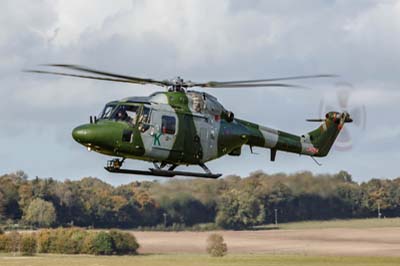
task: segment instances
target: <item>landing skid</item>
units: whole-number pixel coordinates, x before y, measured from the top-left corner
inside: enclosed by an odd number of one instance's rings
[[[107,171],[112,173],[129,174],[141,175],[154,176],[166,177],[171,178],[175,176],[186,176],[204,178],[216,179],[223,175],[221,174],[213,174],[207,169],[206,173],[191,172],[185,171],[177,171],[173,170],[177,166],[169,168],[172,170],[163,170],[160,168],[149,168],[149,171],[143,170],[123,169],[121,168],[123,160],[121,163],[117,163],[113,160],[108,163],[106,167],[104,167]],[[204,170],[205,164],[200,165]]]

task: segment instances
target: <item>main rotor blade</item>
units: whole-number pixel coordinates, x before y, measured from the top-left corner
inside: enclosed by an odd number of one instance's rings
[[[33,73],[46,74],[57,75],[74,77],[90,79],[102,80],[109,81],[119,82],[130,83],[143,84],[145,83],[135,82],[130,80],[122,79],[111,78],[101,77],[92,76],[82,75],[73,74],[58,72],[47,71],[35,70],[22,70],[25,72]]]
[[[206,84],[205,86],[201,86],[201,87],[212,88],[232,88],[251,87],[279,87],[294,88],[307,89],[311,89],[309,88],[297,85],[288,84],[280,83],[262,83],[254,84],[248,83],[236,84],[216,83],[212,83],[214,84]]]
[[[126,80],[133,81],[132,83],[146,84],[147,83],[160,86],[168,86],[172,85],[170,81],[160,81],[152,79],[136,77],[132,76],[122,75],[109,72],[101,71],[93,69],[88,68],[83,66],[64,64],[48,64],[45,66],[59,67],[79,71],[96,74]]]
[[[322,78],[331,78],[338,77],[338,75],[330,74],[320,74],[316,75],[312,75],[296,76],[279,78],[263,79],[248,80],[234,81],[226,81],[220,82],[212,81],[204,83],[200,83],[194,84],[195,86],[210,87],[206,85],[223,84],[238,84],[249,83],[270,82],[278,81],[291,80],[309,79]]]

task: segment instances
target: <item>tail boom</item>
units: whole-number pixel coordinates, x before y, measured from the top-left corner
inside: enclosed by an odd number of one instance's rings
[[[341,130],[346,122],[351,122],[351,120],[348,113],[329,112],[321,125],[316,129],[306,134],[300,136],[262,126],[245,121],[239,120],[238,122],[242,124],[251,132],[248,137],[247,145],[268,148],[274,152],[281,151],[318,157],[323,157],[327,155]]]

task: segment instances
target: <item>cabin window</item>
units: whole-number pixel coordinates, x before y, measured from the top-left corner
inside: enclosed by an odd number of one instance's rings
[[[176,130],[176,118],[172,116],[162,116],[162,127],[161,127],[163,135],[164,134],[171,134],[171,135],[175,134]]]

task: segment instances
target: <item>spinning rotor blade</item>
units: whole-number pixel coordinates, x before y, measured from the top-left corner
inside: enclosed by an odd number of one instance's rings
[[[352,115],[355,122],[355,125],[362,128],[363,129],[365,129],[366,125],[366,120],[365,122],[366,116],[366,109],[364,105],[361,106],[355,107],[349,112],[352,114]]]
[[[273,82],[277,81],[294,80],[304,79],[325,78],[329,78],[338,77],[337,75],[329,74],[321,74],[317,75],[307,75],[301,76],[285,77],[281,78],[261,79],[252,80],[230,81],[226,81],[220,82],[212,81],[204,83],[195,83],[191,84],[192,86],[207,87],[212,87],[210,88],[219,87],[227,87],[231,85],[239,85],[236,87],[253,87],[251,86],[249,85],[252,83],[259,85],[259,87],[264,87],[267,85],[261,85],[256,83],[265,82]],[[300,86],[290,85],[288,85],[294,87],[298,87]]]
[[[340,90],[337,92],[338,102],[341,109],[347,110],[348,108],[349,101],[350,95],[350,90],[346,89],[347,90]]]
[[[233,84],[221,84],[219,83],[215,84],[215,83],[211,86],[206,86],[204,87],[213,88],[231,88],[250,87],[281,87],[294,88],[309,89],[309,88],[297,85],[288,84],[280,83],[259,83],[253,84],[249,83],[237,84],[231,83]]]
[[[44,66],[65,68],[77,71],[85,72],[100,75],[101,77],[93,76],[88,76],[57,72],[35,70],[29,72],[37,73],[50,74],[77,77],[94,79],[105,80],[120,82],[134,83],[139,84],[151,84],[159,86],[168,86],[173,84],[169,81],[161,81],[145,78],[123,75],[92,69],[85,67],[76,65],[60,64],[48,64]],[[105,78],[101,76],[112,77],[110,78]]]
[[[346,151],[353,147],[352,141],[352,138],[348,127],[345,127],[341,132],[339,135],[337,140],[335,146],[339,151]]]
[[[185,88],[195,87],[212,88],[229,88],[252,87],[279,87],[296,88],[309,89],[309,88],[297,85],[281,83],[271,83],[277,81],[290,80],[337,77],[334,75],[329,74],[297,76],[278,78],[250,80],[219,82],[211,81],[203,83],[197,83],[189,81],[185,81],[179,78],[178,80],[157,80],[132,76],[116,74],[111,72],[101,71],[82,66],[67,64],[47,64],[42,66],[63,68],[75,71],[88,73],[97,75],[85,75],[52,71],[36,70],[26,70],[26,72],[57,75],[74,77],[92,79],[120,82],[139,84],[150,84],[164,87],[165,86],[179,86]]]
[[[265,79],[248,80],[234,81],[214,82],[209,82],[204,84],[225,84],[223,85],[230,84],[238,84],[249,83],[268,82],[282,81],[289,80],[309,79],[320,78],[329,78],[338,77],[337,75],[329,74],[321,74],[317,75],[312,75],[296,76],[279,78]]]
[[[131,83],[138,83],[129,80],[121,79],[107,78],[103,77],[91,76],[82,75],[72,74],[57,72],[48,71],[34,70],[24,70],[24,72],[32,73],[47,74],[57,75],[75,77],[81,78],[92,79],[101,80],[118,82]]]

